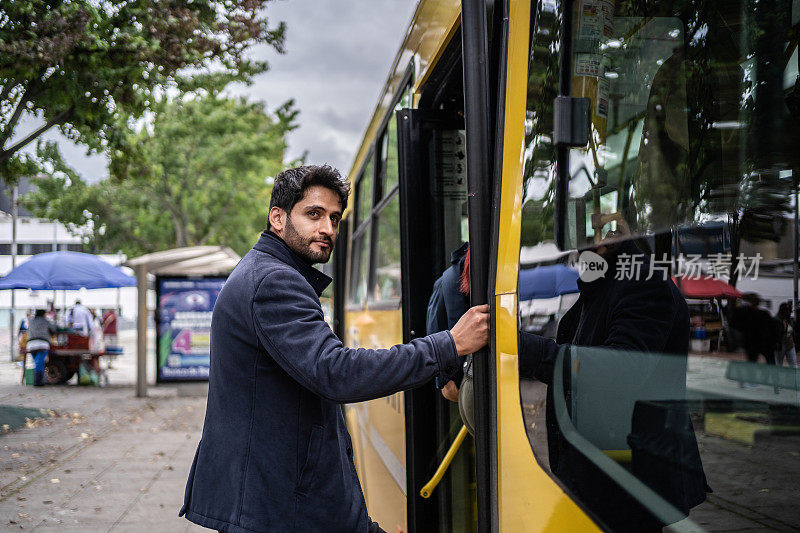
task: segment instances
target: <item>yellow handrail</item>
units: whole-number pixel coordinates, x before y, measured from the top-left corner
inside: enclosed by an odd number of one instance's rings
[[[431,480],[419,491],[422,498],[429,498],[434,490],[441,480],[445,472],[452,461],[460,446],[463,442],[468,432],[466,427],[463,425]]]

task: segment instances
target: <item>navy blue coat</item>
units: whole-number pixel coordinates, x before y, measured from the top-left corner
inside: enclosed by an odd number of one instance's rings
[[[426,333],[430,334],[451,329],[469,308],[469,296],[464,294],[460,290],[460,279],[468,249],[468,243],[465,242],[451,254],[451,264],[434,284],[431,296],[428,304],[426,320]],[[463,372],[460,367],[453,375],[437,377],[436,388],[441,388],[451,379],[459,386],[463,377]],[[466,360],[472,356],[466,356]]]
[[[228,532],[367,532],[370,522],[352,458],[352,444],[339,404],[373,399],[424,384],[441,372],[451,373],[458,365],[454,342],[448,330],[384,350],[351,349],[344,347],[324,320],[318,296],[332,280],[300,259],[275,235],[266,231],[231,273],[214,307],[211,329],[211,357],[207,409],[202,436],[190,472],[181,514],[203,526]]]

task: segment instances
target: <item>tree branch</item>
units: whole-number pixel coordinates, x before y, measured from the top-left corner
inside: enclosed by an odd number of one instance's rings
[[[161,171],[161,182],[163,186],[163,195],[159,196],[160,203],[169,213],[173,223],[173,228],[175,232],[176,244],[180,247],[188,246],[187,233],[187,229],[181,209],[177,205],[179,199],[175,198],[169,186],[169,181],[166,171]]]
[[[25,105],[30,98],[31,87],[30,86],[26,88],[18,101],[16,106],[8,121],[5,125],[4,130],[0,139],[0,150],[4,147],[6,142],[11,136],[21,115],[24,110]]]
[[[43,133],[55,125],[60,125],[67,121],[72,115],[74,111],[74,107],[71,108],[61,113],[47,122],[47,123],[30,134],[6,150],[0,150],[0,162],[6,161],[8,159],[16,152],[31,142]],[[6,142],[4,138],[2,142]]]
[[[234,189],[230,187],[227,200],[225,204],[218,214],[214,225],[207,233],[198,243],[198,245],[204,245],[209,239],[212,236],[217,232],[220,226],[222,221],[227,213],[231,205],[234,194]]]

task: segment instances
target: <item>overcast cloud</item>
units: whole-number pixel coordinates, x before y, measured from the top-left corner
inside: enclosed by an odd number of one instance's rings
[[[271,67],[269,71],[257,77],[251,86],[235,85],[228,92],[266,102],[271,110],[293,97],[300,112],[297,129],[290,133],[287,160],[296,158],[307,152],[307,163],[328,163],[348,173],[357,148],[415,8],[416,0],[277,0],[269,5],[267,13],[273,24],[283,20],[287,23],[286,54],[282,55],[265,46],[254,47],[252,57],[267,60]],[[74,144],[53,131],[44,138],[57,140],[66,159],[89,182],[97,181],[107,176],[105,157],[96,155],[87,158],[85,148]]]

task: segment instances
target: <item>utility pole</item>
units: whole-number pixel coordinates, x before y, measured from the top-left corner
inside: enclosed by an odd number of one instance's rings
[[[11,193],[12,236],[11,251],[11,270],[15,269],[17,254],[17,241],[18,189],[18,185],[13,185]],[[10,358],[12,362],[16,360],[16,350],[17,344],[15,322],[15,290],[11,288],[10,321]]]
[[[52,220],[53,226],[53,239],[51,252],[56,252],[58,249],[58,226],[59,222],[55,220]],[[56,303],[57,295],[57,290],[54,289],[52,298],[54,310],[57,306],[57,301]],[[54,314],[53,320],[56,322],[57,318]]]

